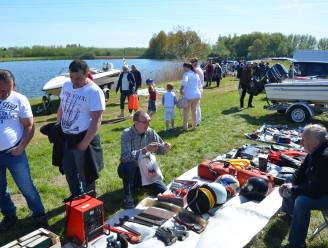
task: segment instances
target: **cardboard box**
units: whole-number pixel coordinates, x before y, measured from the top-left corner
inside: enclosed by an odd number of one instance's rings
[[[30,245],[36,244],[38,243],[41,247],[46,246],[50,248],[60,248],[61,244],[59,236],[55,234],[50,231],[43,228],[40,228],[16,240],[9,243],[2,247],[0,248],[9,248],[30,247],[35,247]],[[50,246],[49,245],[48,238],[50,238],[51,239]],[[38,239],[41,242],[37,242]]]

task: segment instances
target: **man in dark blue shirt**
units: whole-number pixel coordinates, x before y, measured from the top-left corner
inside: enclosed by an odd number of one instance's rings
[[[282,211],[291,216],[292,220],[290,233],[289,236],[289,243],[286,247],[292,248],[305,247],[305,241],[309,225],[311,213],[311,210],[328,210],[328,182],[327,178],[328,172],[328,142],[326,137],[327,131],[325,127],[317,124],[306,125],[302,137],[304,149],[308,154],[303,163],[292,179],[292,183],[283,184],[280,188],[279,192],[283,198]]]

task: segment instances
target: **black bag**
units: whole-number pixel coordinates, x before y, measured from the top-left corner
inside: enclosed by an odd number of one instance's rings
[[[250,84],[247,90],[248,93],[255,96],[262,92],[264,89],[264,85],[265,83],[261,80],[257,79],[253,79]]]

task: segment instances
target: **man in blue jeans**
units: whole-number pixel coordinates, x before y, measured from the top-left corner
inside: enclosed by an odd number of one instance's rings
[[[283,198],[282,211],[292,218],[291,228],[288,241],[290,243],[283,247],[296,248],[305,246],[305,242],[311,215],[311,210],[328,210],[328,182],[327,178],[328,172],[328,142],[326,138],[327,130],[322,125],[314,124],[305,126],[302,138],[304,149],[308,154],[300,168],[295,174],[292,183],[283,184],[280,188],[279,192]]]
[[[32,215],[38,226],[47,226],[47,219],[43,205],[40,198],[39,194],[33,184],[30,173],[28,160],[25,151],[26,147],[34,135],[34,129],[33,117],[30,104],[25,96],[13,90],[14,88],[14,76],[9,70],[0,70],[0,131],[1,135],[0,144],[0,208],[4,217],[0,224],[0,233],[6,231],[15,224],[18,220],[16,216],[16,208],[10,197],[7,187],[6,169],[8,169],[19,189],[25,198],[29,207],[32,212]]]
[[[124,197],[124,208],[134,208],[134,201],[132,195],[134,188],[142,186],[141,174],[138,165],[138,159],[141,154],[151,153],[166,154],[171,149],[171,145],[168,143],[164,143],[158,134],[152,129],[149,126],[151,119],[147,113],[143,111],[138,111],[134,114],[133,119],[134,125],[131,127],[124,130],[121,139],[121,162],[118,168],[118,175],[123,181],[125,199]],[[161,193],[166,190],[166,186],[161,179],[146,186],[155,194]]]

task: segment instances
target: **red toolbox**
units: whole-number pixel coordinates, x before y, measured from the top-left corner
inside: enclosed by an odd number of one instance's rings
[[[198,176],[204,179],[212,181],[215,181],[220,175],[227,174],[235,175],[236,171],[237,170],[228,164],[230,163],[219,162],[207,160],[205,160],[198,165]]]

